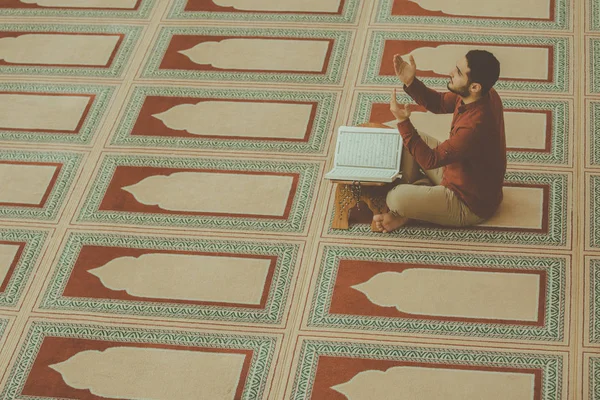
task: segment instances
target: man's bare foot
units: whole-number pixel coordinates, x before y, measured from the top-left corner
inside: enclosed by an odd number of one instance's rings
[[[393,231],[401,227],[406,224],[409,220],[409,218],[401,217],[395,215],[391,213],[387,213],[381,214],[374,215],[373,219],[375,222],[378,230],[383,233],[388,233]]]

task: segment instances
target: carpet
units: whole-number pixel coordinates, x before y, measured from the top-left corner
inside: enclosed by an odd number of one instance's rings
[[[60,399],[255,400],[262,399],[369,400],[600,400],[600,0],[545,0],[496,2],[415,0],[4,0],[0,9],[0,399]],[[392,87],[401,88],[391,63],[394,54],[415,56],[418,77],[429,86],[443,91],[456,60],[473,48],[490,50],[501,60],[501,76],[496,85],[505,109],[508,161],[503,202],[496,215],[480,226],[459,229],[414,223],[390,234],[371,233],[367,207],[352,211],[350,230],[333,229],[335,186],[323,177],[332,165],[338,126],[371,122],[395,126],[388,106]],[[451,116],[430,114],[400,92],[397,101],[410,105],[414,125],[442,141],[449,133]]]

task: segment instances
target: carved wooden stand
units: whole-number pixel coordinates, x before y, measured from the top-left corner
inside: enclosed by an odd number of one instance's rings
[[[373,213],[373,215],[385,213],[389,211],[385,201],[387,193],[395,184],[376,182],[363,182],[341,181],[332,180],[332,182],[337,185],[336,190],[334,210],[334,219],[332,222],[332,228],[345,230],[349,229],[349,211],[357,205],[362,200]],[[379,123],[370,122],[357,125],[362,127],[385,128],[389,128],[389,126]],[[357,192],[353,192],[353,188],[356,184],[360,184],[360,193],[356,196]],[[377,232],[375,223],[371,221],[371,231]]]
[[[333,181],[336,185],[336,190],[334,210],[334,214],[332,224],[332,228],[345,230],[349,229],[349,211],[356,206],[362,200],[374,214],[372,215],[385,213],[389,211],[385,201],[386,194],[392,185],[384,183],[372,182]],[[371,222],[371,229],[374,233],[377,231],[375,223]]]

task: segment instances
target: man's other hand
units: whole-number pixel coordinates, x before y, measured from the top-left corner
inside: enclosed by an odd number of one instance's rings
[[[410,117],[411,113],[408,103],[403,106],[397,103],[396,96],[396,90],[394,87],[392,94],[390,104],[390,110],[394,116],[398,121],[398,122],[402,122],[406,120]]]
[[[404,60],[399,54],[395,54],[393,59],[394,63],[394,67],[396,76],[408,87],[413,81],[415,77],[416,69],[416,64],[412,55],[409,56],[409,63]]]

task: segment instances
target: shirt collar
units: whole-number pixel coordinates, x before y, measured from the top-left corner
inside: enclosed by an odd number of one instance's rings
[[[462,100],[460,100],[460,104],[458,108],[458,113],[463,113],[469,110],[483,107],[486,102],[488,101],[489,97],[489,91],[487,94],[476,101],[468,104],[464,104]]]

